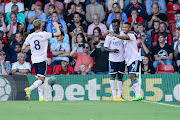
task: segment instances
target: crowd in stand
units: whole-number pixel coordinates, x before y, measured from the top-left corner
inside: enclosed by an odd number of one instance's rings
[[[52,22],[57,22],[61,31],[61,35],[59,37],[55,37],[49,40],[49,44],[47,54],[48,59],[47,64],[47,75],[56,74],[65,74],[63,75],[76,74],[81,75],[108,74],[108,67],[109,63],[108,59],[109,53],[102,51],[105,39],[108,34],[107,30],[114,32],[111,24],[113,19],[118,19],[121,25],[119,29],[121,32],[123,23],[127,22],[131,23],[132,32],[136,35],[138,48],[141,50],[141,56],[143,60],[142,65],[142,74],[152,74],[156,73],[157,67],[159,64],[173,65],[176,71],[180,73],[180,0],[0,0],[0,75],[25,75],[30,74],[34,75],[36,74],[31,62],[31,51],[22,51],[21,48],[27,36],[35,31],[32,23],[36,19],[40,19],[42,23],[44,31],[55,33],[56,31]],[[173,12],[174,21],[173,22],[168,18],[167,7],[168,4],[175,4],[179,5],[179,10]],[[38,49],[38,42],[34,43]]]

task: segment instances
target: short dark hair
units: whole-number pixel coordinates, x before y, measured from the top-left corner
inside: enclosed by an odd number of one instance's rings
[[[162,36],[165,38],[166,37],[166,33],[165,32],[161,32],[159,33],[158,34],[158,39],[161,35]]]
[[[123,23],[126,24],[130,26],[131,26],[131,23],[127,22]]]
[[[165,22],[160,22],[160,24],[164,24],[167,29],[167,26]]]
[[[55,5],[51,4],[48,6],[51,7],[55,9]]]
[[[144,23],[138,23],[137,26],[141,26],[145,27]]]
[[[58,16],[58,13],[56,11],[51,14],[57,14]]]
[[[112,23],[116,23],[116,21],[119,25],[120,23],[120,21],[118,19],[114,19],[113,18]]]
[[[81,17],[79,12],[75,12],[74,15],[77,14]]]

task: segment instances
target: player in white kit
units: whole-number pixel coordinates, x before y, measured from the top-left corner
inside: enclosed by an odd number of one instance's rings
[[[138,82],[138,80],[136,78],[136,74],[140,73],[139,72],[139,67],[141,63],[141,57],[139,53],[138,52],[137,44],[135,35],[132,33],[130,33],[131,29],[131,24],[128,22],[127,22],[123,24],[122,30],[120,34],[120,35],[115,34],[109,31],[108,31],[111,35],[116,37],[122,40],[124,40],[125,53],[124,58],[125,56],[125,61],[128,67],[128,70],[130,78],[132,82],[132,86],[135,94],[135,98],[130,101],[138,101],[142,100],[142,96],[140,94],[140,88]]]
[[[43,96],[43,85],[45,78],[46,72],[46,68],[47,64],[46,63],[47,59],[47,55],[48,41],[50,39],[53,37],[57,37],[61,35],[61,34],[58,23],[56,22],[53,23],[57,32],[52,34],[53,33],[42,31],[42,24],[40,19],[37,19],[33,21],[33,25],[35,30],[35,32],[29,35],[28,36],[25,41],[23,45],[22,50],[27,50],[31,49],[31,54],[32,52],[31,59],[31,60],[33,64],[36,74],[36,76],[39,78],[29,87],[25,88],[26,96],[27,100],[30,100],[30,97],[31,91],[38,87],[39,99],[39,101],[46,101]]]
[[[122,82],[123,74],[125,70],[125,66],[124,51],[124,45],[123,43],[124,41],[116,37],[108,35],[105,40],[104,46],[104,50],[109,52],[109,74],[111,75],[110,82],[113,98],[114,101],[125,101],[121,96],[122,86]],[[116,19],[115,18],[112,22],[112,26],[115,34],[119,35],[120,33],[119,29],[120,25],[120,21]],[[118,93],[116,96],[116,87],[115,82],[116,74],[118,78],[117,83]]]

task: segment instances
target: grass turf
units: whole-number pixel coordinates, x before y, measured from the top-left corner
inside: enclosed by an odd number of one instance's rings
[[[6,101],[4,102],[0,102],[0,120],[115,120],[119,119],[126,120],[173,120],[179,120],[180,116],[180,108],[177,108],[169,106],[165,106],[156,104],[141,102],[127,102],[129,101],[124,102],[104,101],[65,101],[49,102],[27,101]]]

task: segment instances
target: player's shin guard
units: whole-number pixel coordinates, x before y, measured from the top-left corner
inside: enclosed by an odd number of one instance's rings
[[[122,79],[119,79],[117,82],[118,93],[117,97],[121,97],[122,89]]]
[[[43,95],[43,84],[38,87],[39,99],[43,99],[44,98]]]
[[[110,81],[111,88],[113,97],[114,99],[116,97],[116,93],[115,82],[115,78],[111,78]]]
[[[30,91],[31,91],[43,84],[43,81],[41,80],[37,80],[29,87]]]
[[[141,96],[140,93],[140,88],[138,82],[138,80],[136,79],[132,81],[132,86],[135,93],[135,96]]]

